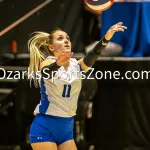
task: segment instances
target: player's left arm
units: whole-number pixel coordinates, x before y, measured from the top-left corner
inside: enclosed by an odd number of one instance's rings
[[[78,62],[81,67],[83,71],[87,72],[89,69],[90,68],[94,65],[95,61],[97,60],[100,55],[100,54],[105,48],[106,47],[113,36],[115,32],[122,31],[123,33],[126,28],[127,30],[127,27],[122,25],[124,24],[121,22],[120,22],[116,24],[109,28],[109,29],[103,38],[95,45],[93,49],[88,52],[85,57],[80,59],[79,61],[78,59]]]

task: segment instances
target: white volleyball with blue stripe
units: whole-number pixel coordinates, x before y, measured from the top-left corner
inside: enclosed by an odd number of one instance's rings
[[[85,4],[90,8],[94,10],[99,12],[100,11],[104,11],[110,8],[114,2],[114,0],[85,0]]]

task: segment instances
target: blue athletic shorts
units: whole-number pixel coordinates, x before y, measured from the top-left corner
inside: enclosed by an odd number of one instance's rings
[[[53,142],[57,144],[58,145],[62,144],[64,142],[69,140],[73,140],[73,131],[74,121],[74,117],[66,118],[54,116],[46,115],[37,114],[39,115],[36,115],[34,120],[30,128],[30,133],[29,135],[30,139],[30,143],[48,142]]]

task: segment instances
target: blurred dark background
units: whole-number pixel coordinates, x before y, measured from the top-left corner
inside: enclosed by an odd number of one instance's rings
[[[81,58],[94,46],[96,42],[100,40],[111,26],[116,23],[121,21],[129,28],[123,33],[116,33],[108,45],[94,65],[95,70],[92,74],[93,80],[84,79],[83,85],[79,99],[77,114],[75,118],[74,131],[75,141],[79,150],[150,150],[150,93],[149,95],[150,87],[149,77],[150,65],[150,3],[147,1],[115,1],[111,8],[103,12],[96,12],[88,8],[82,0],[55,0],[51,1],[37,0],[0,0],[0,89],[0,150],[31,150],[28,134],[31,123],[34,117],[33,112],[40,99],[40,93],[38,88],[30,87],[27,75],[22,72],[27,71],[29,63],[29,54],[27,44],[30,34],[35,31],[51,32],[54,28],[58,27],[67,32],[71,39],[72,43],[72,49],[74,52],[74,57],[77,59]],[[2,32],[13,23],[46,1],[47,3],[45,6],[5,33]],[[114,72],[118,70],[123,78],[119,79],[114,79],[111,73],[111,80],[108,75],[107,78],[97,79],[95,74],[98,70],[102,72],[109,71]],[[132,71],[130,75],[131,79],[125,79],[125,72]],[[148,72],[142,76],[142,71]]]

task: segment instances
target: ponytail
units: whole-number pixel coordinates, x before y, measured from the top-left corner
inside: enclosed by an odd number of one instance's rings
[[[48,45],[52,43],[53,38],[53,34],[57,31],[63,31],[59,28],[57,28],[54,30],[49,34],[44,32],[35,32],[30,35],[33,36],[29,39],[28,44],[28,49],[30,52],[30,59],[29,70],[31,74],[33,71],[33,79],[31,76],[30,81],[30,87],[31,85],[32,78],[34,81],[35,88],[36,87],[38,87],[39,83],[37,77],[36,79],[37,73],[38,72],[40,71],[39,67],[42,61],[43,61],[49,56],[53,56],[53,53],[49,50]]]
[[[49,49],[48,48],[47,40],[49,36],[49,34],[44,32],[34,32],[28,42],[28,49],[30,53],[30,59],[29,70],[31,74],[33,71],[33,76],[34,78],[31,77],[30,80],[30,87],[31,85],[32,78],[34,81],[35,88],[36,87],[38,87],[38,80],[36,76],[37,72],[40,71],[39,67],[42,61],[46,59],[49,55],[52,55]]]

